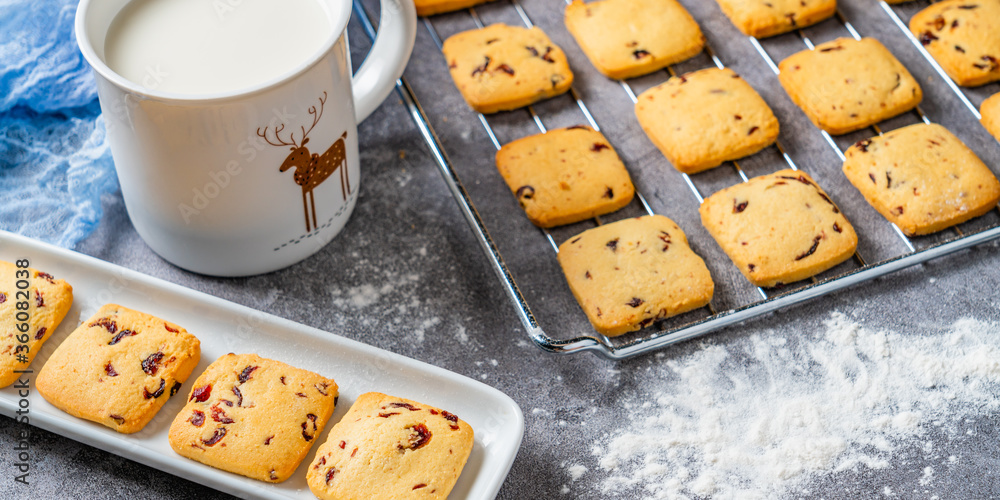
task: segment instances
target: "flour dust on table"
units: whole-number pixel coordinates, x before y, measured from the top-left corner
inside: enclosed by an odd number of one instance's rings
[[[937,476],[946,475],[948,466],[962,460],[947,448],[962,449],[958,441],[977,438],[968,423],[995,413],[1000,409],[1000,325],[966,318],[927,336],[871,329],[836,312],[811,336],[773,331],[727,345],[707,344],[673,361],[653,364],[643,389],[624,396],[631,419],[621,430],[597,441],[590,462],[565,464],[567,475],[576,480],[586,468],[599,477],[603,495],[616,498],[765,498],[810,496],[810,486],[839,473],[864,474],[864,470],[914,468],[912,485],[902,481],[869,492],[876,496],[918,495],[930,498]],[[911,460],[915,453],[924,460]]]

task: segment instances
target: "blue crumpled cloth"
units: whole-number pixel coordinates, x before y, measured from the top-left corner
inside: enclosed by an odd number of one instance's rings
[[[119,189],[98,103],[95,83],[90,69],[77,46],[73,28],[77,0],[0,0],[0,228],[66,247],[71,248],[95,229],[102,216],[101,197]]]

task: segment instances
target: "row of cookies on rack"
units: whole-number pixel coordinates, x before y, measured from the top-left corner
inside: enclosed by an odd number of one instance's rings
[[[708,305],[715,287],[706,265],[690,248],[684,232],[671,219],[656,215],[610,223],[583,232],[559,246],[558,258],[570,288],[598,333],[617,335],[648,326],[655,321]],[[788,169],[755,178],[721,190],[706,198],[700,206],[701,223],[737,268],[754,286],[771,287],[806,279],[852,258],[859,238],[849,221],[815,180],[802,171]],[[979,216],[995,208],[1000,198],[1000,183],[988,167],[954,135],[938,124],[911,125],[857,143],[846,150],[843,173],[873,207],[907,235],[931,234]],[[605,137],[588,126],[574,126],[520,139],[504,146],[497,154],[497,167],[531,221],[543,228],[576,222],[617,210],[629,203],[635,193],[628,172]],[[700,77],[695,73],[687,81],[697,86]],[[702,70],[723,75],[724,70]]]
[[[777,35],[815,24],[831,17],[836,13],[837,5],[836,0],[716,0],[717,4],[735,26],[746,35],[761,38]],[[668,13],[680,16],[686,15],[682,7],[674,2],[664,2],[600,1],[586,4],[581,0],[574,0],[566,12],[568,26],[571,17],[582,25],[588,24],[595,29],[612,33],[616,30],[608,21],[627,22],[635,27],[661,29],[662,14]],[[484,3],[491,0],[414,0],[418,16],[426,16],[458,10]],[[681,29],[698,28],[688,15],[688,21]],[[898,3],[905,0],[890,0],[890,3]],[[687,33],[682,31],[679,35],[684,38]],[[664,41],[668,38],[664,29]],[[587,30],[592,35],[600,34]],[[583,17],[594,19],[584,21]],[[677,21],[677,16],[671,19]]]
[[[610,224],[570,239],[560,247],[559,258],[571,290],[599,333],[617,335],[710,303],[714,287],[705,263],[689,249],[684,233],[668,218],[655,216]],[[805,173],[788,170],[750,180],[712,195],[701,206],[702,223],[749,282],[764,288],[808,278],[851,258],[857,245],[857,234],[827,194]],[[940,125],[919,124],[857,143],[845,153],[844,174],[875,209],[909,235],[930,234],[989,212],[1000,198],[1000,185],[990,170],[956,137]],[[673,78],[639,96],[635,108],[638,121],[651,140],[681,173],[696,173],[754,153],[776,142],[780,125],[766,103],[747,82],[728,69],[708,69]],[[586,126],[576,126],[520,139],[504,146],[497,154],[497,167],[530,220],[543,228],[566,224],[614,211],[630,203],[634,190],[628,173],[605,136]],[[893,54],[874,38],[835,40],[787,57],[779,66],[779,80],[797,106],[820,128],[834,135],[862,129],[915,108],[922,99],[922,88]],[[483,113],[516,108],[568,90],[573,78],[564,54],[540,30],[496,25],[451,36],[442,47],[454,81],[471,107]],[[693,18],[674,0],[606,0],[589,3],[575,2],[566,9],[566,25],[597,68],[610,77],[624,78],[653,71],[701,52],[705,40]],[[671,52],[656,44],[657,25],[672,21]],[[655,57],[648,47],[667,57]],[[989,128],[990,112],[982,120]],[[683,278],[670,270],[683,269]]]
[[[595,68],[610,78],[623,79],[650,73],[694,56],[703,50],[705,39],[696,21],[677,0],[600,0],[586,3],[582,0],[573,0],[565,9],[565,25]],[[908,28],[947,74],[961,86],[977,86],[1000,80],[1000,0],[945,0],[926,7],[911,18]],[[837,11],[836,0],[716,0],[721,9],[744,34],[758,38],[773,36],[809,26],[832,17]],[[489,0],[415,0],[418,14],[424,16],[466,8]],[[888,0],[888,3],[902,3],[911,0]]]
[[[291,477],[323,432],[334,411],[340,391],[334,379],[258,355],[229,353],[212,362],[194,381],[185,405],[170,424],[168,443],[177,454],[213,467],[270,483],[279,483]],[[49,403],[72,416],[99,423],[126,435],[142,430],[189,378],[201,359],[200,340],[177,324],[115,304],[107,304],[76,328],[54,351],[36,376],[35,388]],[[306,476],[311,491],[321,499],[359,498],[395,498],[419,490],[428,498],[445,498],[456,483],[473,446],[473,428],[452,413],[419,402],[378,393],[362,393],[319,448]],[[0,317],[8,334],[0,358],[0,388],[11,384],[29,365],[68,312],[74,299],[71,285],[44,272],[0,261]],[[16,312],[25,311],[26,337],[17,339]],[[27,279],[31,284],[20,301],[14,284]]]
[[[856,41],[840,39],[800,52],[783,61],[779,78],[791,97],[815,124],[834,135],[857,130],[912,108],[921,100],[920,88],[899,61],[876,39]],[[452,78],[470,107],[484,114],[516,109],[569,91],[574,77],[564,53],[539,27],[525,28],[497,24],[456,34],[444,41],[443,50]],[[595,67],[608,77],[622,79],[647,74],[693,57],[702,51],[706,40],[695,19],[675,0],[603,0],[587,3],[577,0],[566,7],[566,27]],[[930,6],[911,18],[910,29],[947,73],[960,85],[976,86],[1000,80],[1000,0],[946,0]],[[1000,141],[999,97],[995,96],[982,105],[982,123]],[[866,85],[874,85],[875,94],[866,96],[855,105],[846,102],[840,110],[835,103],[829,110],[826,101],[835,94],[855,94]],[[869,80],[827,78],[828,74],[864,74],[871,70]],[[849,51],[827,59],[818,54],[844,50]],[[859,65],[852,57],[858,54],[871,68]]]
[[[842,38],[786,58],[779,77],[790,95],[816,125],[835,135],[865,127],[911,108],[922,99],[919,87],[900,62],[876,39],[853,41]],[[444,41],[443,50],[454,82],[471,108],[484,114],[515,109],[567,92],[572,85],[573,75],[564,52],[538,27],[524,28],[497,24],[456,34]],[[594,66],[608,77],[622,79],[647,74],[693,57],[702,51],[706,40],[695,19],[675,0],[603,0],[587,3],[577,0],[566,7],[565,25]],[[944,0],[925,9],[911,19],[911,31],[958,84],[974,86],[1000,80],[1000,0]],[[846,86],[858,89],[867,84],[875,85],[877,94],[869,96],[850,110],[828,110],[820,105],[813,106],[810,94],[857,93]],[[846,78],[842,81],[826,77],[832,73],[851,75],[869,70],[845,54],[825,60],[816,54],[848,49],[851,55],[858,54],[873,67],[873,82]],[[998,138],[996,107],[983,104],[983,123]],[[811,63],[799,74],[797,60]],[[837,119],[826,115],[848,115]]]

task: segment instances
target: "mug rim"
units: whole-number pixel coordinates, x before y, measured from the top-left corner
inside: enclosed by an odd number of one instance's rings
[[[94,49],[85,22],[91,4],[105,0],[81,0],[77,8],[74,24],[74,28],[77,44],[85,59],[96,73],[116,86],[130,93],[163,102],[172,102],[184,104],[194,104],[208,102],[219,102],[240,99],[264,92],[280,86],[296,78],[323,60],[336,43],[343,37],[352,13],[352,2],[345,0],[338,2],[341,10],[337,25],[333,26],[330,34],[315,53],[290,71],[255,85],[231,91],[200,94],[187,94],[158,91],[146,88],[122,76],[110,68]],[[329,5],[335,2],[319,0]],[[127,4],[135,0],[128,0]]]

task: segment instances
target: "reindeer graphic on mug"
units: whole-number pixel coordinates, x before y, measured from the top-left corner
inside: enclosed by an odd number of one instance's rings
[[[309,141],[308,135],[320,120],[328,94],[324,92],[323,97],[319,98],[319,110],[315,105],[308,108],[308,113],[313,116],[313,122],[307,131],[303,125],[300,142],[296,143],[293,133],[289,134],[289,141],[284,141],[279,135],[284,129],[285,125],[276,126],[274,132],[276,142],[272,142],[267,136],[267,126],[262,132],[259,127],[256,133],[270,145],[280,147],[289,145],[291,152],[279,168],[280,173],[294,167],[293,181],[302,188],[303,204],[307,233],[318,228],[316,216],[314,189],[332,175],[334,171],[339,170],[343,198],[345,202],[351,191],[346,156],[345,140],[347,135],[346,130],[322,155],[310,152],[306,145]]]

